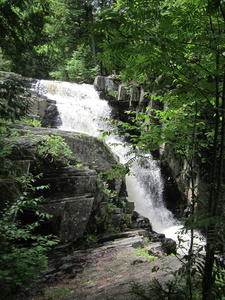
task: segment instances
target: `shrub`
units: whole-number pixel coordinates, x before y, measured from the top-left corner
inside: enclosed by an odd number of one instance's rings
[[[53,235],[43,236],[35,234],[35,231],[43,221],[50,217],[49,215],[41,212],[40,209],[40,205],[43,200],[40,196],[39,198],[32,197],[34,192],[38,189],[42,189],[46,186],[33,187],[34,180],[32,176],[27,177],[23,177],[21,183],[24,189],[22,195],[17,199],[11,203],[8,204],[2,213],[0,221],[0,283],[1,281],[0,289],[1,299],[7,299],[14,293],[16,293],[21,286],[29,286],[38,280],[38,276],[47,269],[47,252],[51,246],[57,244],[58,240]],[[24,225],[18,216],[22,214],[27,210],[32,210],[36,216],[36,220]]]
[[[72,159],[72,152],[68,145],[61,136],[58,136],[53,134],[49,136],[45,135],[43,140],[40,144],[37,149],[37,157],[44,165],[49,167],[56,168],[64,166],[69,165],[70,159]]]

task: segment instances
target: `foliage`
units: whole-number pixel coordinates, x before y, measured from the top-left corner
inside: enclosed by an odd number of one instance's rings
[[[42,126],[41,122],[36,119],[22,119],[20,120],[30,126],[35,127],[42,127]]]
[[[50,290],[45,293],[46,300],[47,299],[55,299],[57,297],[71,293],[71,290],[65,287],[57,287],[59,288],[55,288]]]
[[[17,72],[27,76],[40,76],[46,75],[44,68],[43,62],[48,60],[38,53],[35,48],[39,44],[43,44],[44,41],[47,41],[46,37],[43,31],[46,19],[49,13],[49,0],[37,0],[33,1],[27,0],[15,1],[7,0],[5,1],[1,1],[0,6],[0,25],[1,29],[0,36],[0,42],[2,51],[5,59],[11,61],[11,71]]]
[[[111,180],[115,179],[119,176],[123,176],[124,177],[128,172],[129,174],[129,170],[127,166],[126,168],[123,164],[118,163],[111,166],[113,167],[109,170],[101,173],[100,176],[102,178],[106,178],[106,180]]]
[[[111,0],[103,1],[36,0],[32,2],[28,0],[14,1],[7,0],[0,3],[0,23],[1,27],[0,38],[3,59],[2,66],[17,71],[38,75],[52,73],[56,78],[76,80],[91,80],[100,65],[101,74],[120,73],[123,82],[142,84],[146,92],[144,99],[146,106],[146,112],[129,113],[130,123],[123,124],[123,132],[125,130],[130,141],[136,145],[136,149],[146,152],[159,149],[167,160],[172,158],[179,161],[184,172],[183,176],[190,185],[191,205],[191,217],[186,224],[193,240],[195,228],[199,228],[206,233],[206,254],[203,267],[198,270],[201,272],[203,300],[215,297],[216,290],[223,293],[217,284],[216,274],[224,267],[218,264],[216,257],[223,247],[223,215],[225,127],[225,76],[224,72],[225,58],[224,54],[225,6],[224,1],[198,0],[175,0],[171,1],[147,0],[128,1],[124,0],[115,1]],[[26,105],[21,99],[9,96],[18,87],[7,79],[0,90],[3,96],[0,97],[0,117],[7,119],[19,118]],[[44,149],[40,150],[42,158],[50,162],[62,153],[53,147],[54,156],[46,145],[39,145],[50,153],[45,154]],[[200,255],[193,252],[193,242],[191,242],[186,263],[195,266],[196,260],[192,257]],[[205,182],[203,196],[199,196],[198,173]],[[192,296],[190,276],[192,270],[186,272],[190,299]],[[4,156],[10,149],[8,143],[4,148]],[[202,213],[198,214],[196,206],[201,207]],[[1,136],[8,135],[4,127]],[[11,87],[7,92],[6,84]]]
[[[7,158],[11,152],[16,141],[18,137],[17,133],[10,127],[11,123],[24,117],[29,113],[30,101],[30,93],[28,90],[29,85],[27,81],[18,76],[11,74],[8,78],[4,72],[1,72],[0,75],[0,151],[1,173],[1,177],[4,173],[4,176],[10,172],[9,162]]]
[[[95,243],[96,243],[97,239],[97,236],[93,234],[89,234],[86,232],[84,236],[84,239],[89,246]]]
[[[0,125],[0,159],[1,169],[0,178],[2,177],[9,176],[12,171],[11,167],[11,163],[9,159],[9,156],[12,152],[13,147],[14,147],[16,142],[18,138],[18,134],[12,130],[6,127],[5,123],[4,123]]]
[[[44,136],[43,141],[38,145],[37,152],[37,157],[46,167],[46,165],[50,167],[56,167],[56,168],[64,166],[69,165],[70,161],[72,157],[72,152],[68,145],[61,136],[58,136],[53,134],[49,136],[48,135]]]
[[[47,258],[46,254],[49,249],[58,242],[54,236],[42,236],[35,234],[35,230],[39,227],[42,222],[51,216],[40,211],[40,205],[43,200],[42,198],[34,198],[35,190],[47,188],[45,186],[33,187],[35,179],[30,175],[27,177],[25,176],[20,179],[20,184],[22,185],[23,191],[22,195],[17,199],[11,203],[8,203],[1,215],[0,224],[0,234],[1,238],[0,251],[0,272],[1,288],[0,286],[1,296],[5,299],[17,291],[23,285],[28,286],[38,280],[40,273],[46,270],[47,264]],[[35,220],[24,224],[21,217],[26,211],[33,211],[36,217]]]
[[[185,286],[180,282],[176,282],[176,280],[172,281],[167,281],[165,285],[161,284],[158,279],[153,279],[151,285],[150,283],[147,287],[143,287],[141,284],[134,282],[132,285],[131,290],[131,294],[135,295],[135,299],[146,299],[158,300],[165,299],[176,300],[174,299],[180,300],[184,300],[188,299],[186,293],[186,286]],[[196,299],[200,299],[196,294]]]
[[[97,20],[104,19],[104,11],[112,7],[113,0],[101,1],[83,1],[79,0],[75,1],[65,0],[37,0],[33,1],[27,0],[15,1],[7,0],[0,3],[0,12],[1,16],[0,21],[1,30],[0,35],[0,41],[3,57],[2,66],[4,66],[5,70],[19,73],[25,76],[36,78],[48,78],[51,76],[60,80],[83,81],[90,82],[99,71],[99,64],[97,61],[97,53],[102,50],[99,46],[102,42],[102,34],[97,32],[93,27]],[[101,65],[101,72],[105,70],[105,66]]]
[[[96,53],[97,49],[95,35],[92,29],[92,25],[95,18],[94,13],[99,7],[99,1],[94,2],[77,0],[79,1],[57,0],[49,0],[50,5],[51,17],[47,20],[45,28],[46,35],[50,37],[48,43],[39,47],[39,52],[44,55],[48,55],[51,62],[51,68],[50,75],[54,78],[78,82],[83,81],[91,83],[98,72],[99,67],[96,61]]]
[[[54,78],[61,80],[65,79],[65,75],[67,80],[75,82],[81,82],[92,83],[97,75],[99,75],[99,67],[94,65],[94,64],[90,59],[91,54],[91,50],[83,45],[78,47],[77,51],[73,51],[72,57],[68,60],[66,65],[61,65],[58,71],[51,72],[50,75]]]
[[[3,53],[2,54],[2,50],[0,47],[0,70],[5,71],[10,71],[11,69],[11,62],[9,60],[5,59]]]
[[[3,71],[0,75],[0,118],[6,121],[10,120],[12,121],[17,120],[27,115],[29,111],[29,107],[30,105],[29,101],[30,93],[28,89],[29,85],[27,81],[22,78],[18,76],[6,78]]]
[[[172,158],[180,162],[185,178],[190,187],[192,218],[189,219],[188,229],[191,233],[191,242],[187,258],[187,264],[196,264],[196,260],[192,260],[193,255],[198,257],[200,253],[194,253],[193,243],[194,231],[198,225],[206,234],[206,254],[201,272],[202,288],[203,299],[215,299],[215,290],[219,291],[215,281],[215,265],[218,246],[223,247],[222,237],[219,241],[217,232],[222,231],[221,214],[223,210],[224,174],[223,167],[224,163],[225,101],[224,49],[225,7],[223,1],[205,1],[177,0],[173,1],[139,0],[134,2],[122,1],[115,2],[113,9],[107,12],[104,22],[98,25],[105,34],[104,43],[101,44],[102,50],[99,59],[108,66],[112,61],[121,71],[121,78],[127,82],[132,81],[143,85],[149,93],[145,95],[146,112],[135,112],[134,117],[130,112],[130,123],[123,125],[123,129],[128,130],[131,142],[136,144],[138,150],[145,152],[159,149],[167,160]],[[199,172],[206,185],[203,196],[199,194],[198,177]],[[192,283],[189,269],[186,273],[190,300],[193,296],[191,288]],[[196,214],[196,205],[202,208],[202,214]]]
[[[139,256],[143,256],[149,258],[151,262],[152,261],[157,260],[157,259],[156,257],[149,254],[147,249],[145,248],[141,248],[143,249],[139,249],[134,252],[135,255]]]
[[[109,228],[113,225],[112,224],[110,216],[113,214],[115,207],[116,209],[115,199],[116,193],[109,188],[109,184],[105,181],[103,181],[102,184],[102,191],[104,195],[105,201],[107,201],[107,207],[105,216],[104,221],[104,225],[105,229]]]

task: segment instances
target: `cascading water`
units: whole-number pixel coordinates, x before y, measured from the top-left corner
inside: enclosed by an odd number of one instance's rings
[[[110,117],[111,110],[106,101],[101,101],[98,96],[98,93],[94,89],[93,85],[71,83],[67,82],[53,81],[41,80],[36,84],[35,89],[38,93],[43,95],[52,100],[56,100],[57,106],[62,122],[60,129],[79,132],[95,136],[99,135],[99,129],[107,126],[102,117],[106,118]]]
[[[59,129],[80,132],[94,136],[98,136],[100,130],[107,131],[111,129],[109,123],[104,121],[105,118],[110,118],[111,112],[110,107],[106,101],[100,99],[97,92],[92,85],[53,81],[40,80],[36,85],[35,89],[38,93],[48,97],[49,99],[56,100],[56,102],[62,123]],[[161,233],[166,232],[167,237],[175,238],[174,233],[179,227],[171,212],[165,206],[163,202],[163,185],[158,162],[153,160],[150,154],[148,156],[141,158],[141,164],[135,161],[130,170],[130,174],[126,179],[128,195],[128,201],[134,202],[136,211],[150,220],[154,231]],[[120,163],[125,163],[133,157],[127,155],[130,150],[128,146],[124,143],[123,139],[117,136],[110,135],[106,140],[112,150],[120,159]],[[112,145],[117,144],[117,146]]]
[[[165,230],[174,226],[176,222],[174,219],[173,215],[165,206],[163,199],[163,184],[160,169],[157,161],[153,160],[151,156],[144,158],[144,166],[142,161],[140,166],[140,162],[136,161],[131,168],[131,175],[126,177],[126,182],[128,193],[128,200],[135,203],[135,209],[142,215],[148,218],[151,222],[154,231],[160,233],[164,233]]]

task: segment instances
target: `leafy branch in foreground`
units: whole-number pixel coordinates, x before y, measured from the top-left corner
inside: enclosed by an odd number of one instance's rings
[[[35,190],[47,188],[46,186],[34,187],[33,184],[35,180],[32,175],[28,175],[28,177],[22,177],[20,181],[23,188],[23,192],[20,197],[11,203],[8,203],[1,215],[0,222],[0,279],[1,283],[0,290],[1,296],[5,299],[17,291],[21,286],[30,286],[37,281],[40,274],[46,270],[47,266],[47,252],[50,248],[58,243],[57,237],[50,235],[46,236],[40,235],[35,232],[42,223],[51,217],[40,210],[40,206],[43,201],[42,197],[35,198]],[[23,222],[23,215],[30,212],[35,217],[29,221],[31,222]]]

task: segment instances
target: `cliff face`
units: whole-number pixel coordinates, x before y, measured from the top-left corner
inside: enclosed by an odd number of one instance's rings
[[[106,77],[102,76],[98,76],[95,78],[94,85],[96,89],[99,93],[100,98],[108,100],[109,103],[114,109],[115,118],[126,121],[127,117],[124,113],[125,110],[141,111],[145,111],[146,107],[151,104],[148,99],[144,98],[144,91],[143,87],[136,84],[132,83],[128,85],[122,84],[117,75],[113,76]]]
[[[43,210],[54,217],[44,225],[41,230],[48,233],[54,233],[59,237],[61,242],[72,242],[83,236],[87,232],[91,234],[101,233],[101,231],[106,231],[111,227],[121,229],[126,226],[125,219],[131,218],[133,212],[131,204],[127,205],[127,210],[123,205],[124,209],[121,208],[121,201],[126,202],[126,190],[122,176],[118,176],[109,182],[106,178],[100,178],[99,175],[103,172],[111,171],[112,166],[117,164],[116,159],[106,146],[100,141],[93,137],[81,135],[78,133],[61,131],[56,129],[38,128],[17,125],[16,130],[19,136],[10,158],[14,172],[19,176],[23,175],[27,172],[36,173],[38,168],[43,173],[42,177],[38,180],[37,185],[49,185],[50,189],[42,190],[41,193],[44,197]],[[56,166],[44,165],[40,168],[37,153],[37,148],[44,137],[54,135],[61,136],[69,146],[72,151],[72,158],[69,166]],[[6,199],[15,198],[19,193],[19,186],[11,180],[2,182],[2,190],[0,202],[3,203]],[[33,216],[25,216],[26,220]],[[112,209],[108,210],[111,204]]]

